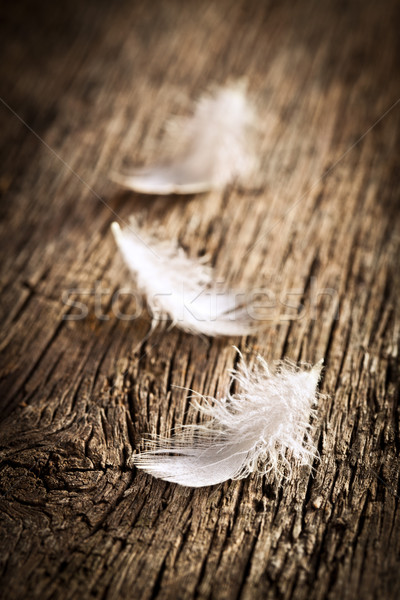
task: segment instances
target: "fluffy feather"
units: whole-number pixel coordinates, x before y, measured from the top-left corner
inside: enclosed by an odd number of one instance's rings
[[[188,332],[210,336],[238,336],[250,334],[255,331],[257,323],[248,316],[246,306],[240,306],[238,298],[243,298],[243,294],[221,290],[213,282],[212,271],[203,261],[190,259],[176,242],[162,241],[138,228],[136,221],[132,219],[129,227],[122,230],[117,223],[112,223],[112,231],[126,264],[135,276],[138,288],[145,297],[153,318],[153,326],[158,322],[170,320],[175,325]]]
[[[205,95],[198,101],[193,117],[175,119],[169,123],[166,148],[160,162],[149,167],[134,169],[129,175],[112,174],[112,179],[119,183],[140,193],[159,194],[191,194],[205,192],[213,188],[220,188],[237,179],[245,182],[255,170],[257,163],[253,146],[256,120],[255,112],[246,100],[245,85],[241,82],[234,85],[216,89],[214,93]]]
[[[313,406],[317,396],[316,391],[322,368],[322,360],[313,367],[306,365],[299,367],[288,361],[277,363],[272,369],[259,354],[254,369],[249,369],[241,355],[238,369],[232,371],[232,382],[236,381],[240,390],[220,400],[203,398],[204,404],[195,403],[196,408],[211,419],[201,424],[189,425],[169,439],[156,438],[149,442],[149,449],[134,457],[134,465],[158,478],[190,487],[199,487],[221,483],[229,479],[241,479],[254,472],[265,474],[272,470],[277,475],[289,477],[291,470],[290,456],[299,460],[301,464],[310,466],[317,453],[312,443],[310,419],[314,412]]]

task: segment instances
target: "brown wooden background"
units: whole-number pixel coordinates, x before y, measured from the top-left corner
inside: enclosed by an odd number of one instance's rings
[[[2,7],[0,44],[1,220],[1,467],[0,471],[2,598],[90,598],[243,598],[247,599],[398,598],[400,593],[399,426],[399,320],[395,313],[399,295],[399,125],[400,121],[399,8],[396,2],[169,1],[18,3]],[[131,468],[130,457],[142,434],[154,427],[164,430],[193,418],[186,392],[173,386],[183,385],[208,394],[224,393],[235,358],[234,342],[251,358],[255,347],[270,361],[284,356],[312,362],[325,357],[326,368],[315,436],[321,456],[314,477],[296,467],[294,480],[280,489],[272,479],[255,477],[195,491],[156,480]],[[143,343],[150,321],[146,314],[134,321],[117,320],[112,311],[111,294],[129,281],[108,228],[117,215],[125,221],[134,211],[148,228],[160,220],[169,236],[178,238],[192,256],[208,253],[219,275],[244,290],[267,286],[278,300],[265,329],[255,338],[205,341],[175,330],[155,333]],[[120,189],[108,179],[110,171],[154,158],[167,116],[187,113],[196,97],[209,85],[245,76],[260,113],[262,184],[253,190],[234,189],[191,198],[143,197]],[[92,290],[98,284],[109,291],[102,296],[103,319],[96,318],[93,294],[78,297],[90,306],[86,320],[64,320],[71,310],[61,299],[66,289]],[[295,289],[288,309],[280,300]],[[314,295],[329,287],[333,297]]]

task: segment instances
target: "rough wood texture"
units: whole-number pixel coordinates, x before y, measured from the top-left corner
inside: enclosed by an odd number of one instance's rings
[[[1,595],[5,598],[151,598],[337,599],[398,598],[400,557],[398,353],[399,241],[399,147],[400,99],[399,54],[399,12],[396,2],[317,2],[206,1],[90,2],[19,3],[3,7],[0,74],[2,260],[0,265],[2,306],[1,373]],[[162,431],[193,418],[186,392],[173,386],[186,386],[207,394],[223,393],[235,360],[234,341],[250,358],[255,347],[270,361],[285,356],[312,362],[324,356],[326,365],[316,432],[321,459],[313,476],[297,467],[294,480],[280,489],[272,479],[253,478],[195,491],[158,481],[130,467],[130,457],[142,434],[154,427]],[[132,212],[141,213],[145,228],[160,220],[170,236],[177,236],[193,257],[207,252],[221,277],[246,289],[266,287],[277,297],[265,330],[253,339],[204,341],[175,330],[155,333],[143,343],[150,322],[146,313],[134,321],[116,319],[111,301],[114,291],[129,281],[108,229],[116,215],[126,220]],[[262,118],[263,181],[260,190],[233,190],[190,198],[145,198],[121,190],[107,179],[111,169],[149,160],[155,155],[166,117],[175,112],[184,114],[208,84],[246,75]],[[102,297],[102,318],[91,294],[75,296],[90,307],[85,320],[64,320],[73,310],[61,300],[67,289],[93,290],[96,285],[108,290]],[[125,296],[120,307],[132,312],[134,303]]]

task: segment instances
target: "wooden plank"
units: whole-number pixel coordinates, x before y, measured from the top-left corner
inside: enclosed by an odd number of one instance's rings
[[[4,598],[297,598],[397,598],[400,590],[398,298],[399,294],[399,141],[400,91],[398,39],[399,11],[395,2],[374,3],[229,1],[104,3],[43,3],[33,10],[29,1],[3,7],[0,74],[2,259],[0,269],[2,307],[0,392],[2,405],[0,474],[2,594]],[[253,478],[195,491],[158,481],[133,469],[130,458],[143,433],[153,429],[161,431],[196,418],[182,385],[207,394],[223,394],[235,359],[234,342],[251,361],[256,349],[269,360],[285,357],[313,362],[324,356],[326,365],[315,435],[321,457],[312,475],[296,467],[294,479],[280,488],[272,478]],[[108,229],[115,217],[125,220],[138,213],[147,229],[159,221],[170,237],[177,237],[193,257],[207,252],[220,277],[248,291],[267,287],[276,300],[264,330],[252,339],[205,341],[175,330],[155,333],[144,341],[150,322],[146,312],[133,321],[117,319],[111,296],[130,281]],[[262,179],[259,190],[232,189],[191,198],[150,198],[122,191],[108,180],[110,170],[153,159],[166,121],[171,113],[187,114],[194,100],[209,85],[245,75],[260,114]],[[71,310],[62,299],[68,289],[89,306],[84,320],[65,320]],[[103,288],[101,319],[93,289]],[[136,306],[127,300],[120,307],[131,312]]]

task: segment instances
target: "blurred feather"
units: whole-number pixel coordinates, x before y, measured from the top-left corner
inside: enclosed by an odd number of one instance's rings
[[[141,230],[133,218],[129,227],[122,230],[117,223],[112,223],[112,231],[118,246],[127,265],[136,278],[138,288],[145,297],[153,318],[153,326],[162,321],[170,320],[175,325],[191,333],[210,336],[236,336],[247,335],[255,331],[257,322],[249,317],[246,307],[239,303],[238,298],[244,295],[234,291],[223,290],[213,282],[212,269],[205,264],[204,259],[194,260],[188,257],[180,246],[175,241],[163,241]]]
[[[198,487],[216,484],[231,479],[241,479],[254,472],[265,474],[271,471],[277,476],[291,477],[292,469],[289,459],[293,457],[302,464],[310,467],[317,453],[312,441],[310,419],[315,411],[313,407],[317,397],[317,387],[322,368],[322,360],[313,367],[306,365],[298,367],[289,361],[278,362],[272,369],[259,354],[255,366],[251,370],[241,356],[238,370],[232,370],[232,381],[237,382],[239,390],[223,399],[208,399],[203,397],[204,404],[195,403],[196,409],[212,419],[204,423],[185,426],[170,439],[155,438],[148,443],[148,450],[134,457],[134,463],[137,467],[158,478],[190,487]]]
[[[216,89],[213,94],[206,94],[198,101],[193,117],[176,118],[168,123],[168,134],[163,158],[157,163],[149,167],[137,168],[126,175],[114,173],[110,176],[114,181],[138,192],[152,194],[192,194],[204,192],[214,188],[218,189],[236,180],[244,184],[256,168],[256,160],[254,148],[254,139],[256,120],[255,112],[247,100],[243,81],[233,85]]]

